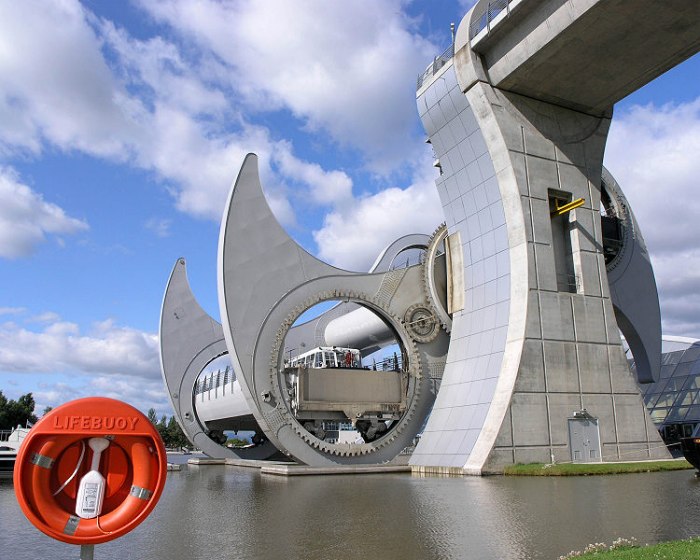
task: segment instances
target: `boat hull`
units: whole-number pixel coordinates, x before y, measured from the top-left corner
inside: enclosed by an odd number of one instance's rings
[[[12,476],[17,453],[14,451],[0,451],[0,477],[10,477]]]
[[[694,468],[700,472],[700,438],[695,437],[680,438],[682,452],[688,462],[692,464]]]

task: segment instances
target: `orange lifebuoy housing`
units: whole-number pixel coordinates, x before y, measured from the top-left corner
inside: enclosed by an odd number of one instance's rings
[[[25,515],[40,530],[49,536],[61,541],[73,544],[97,544],[114,539],[129,532],[145,519],[155,506],[163,490],[167,472],[167,462],[164,445],[156,428],[141,412],[126,403],[102,397],[92,397],[69,402],[50,411],[31,430],[20,447],[14,469],[15,494]],[[102,457],[100,471],[106,480],[105,496],[101,514],[92,519],[83,519],[74,514],[78,483],[90,464],[85,445],[89,438],[104,437],[111,441]],[[77,469],[77,474],[67,485],[66,482]]]

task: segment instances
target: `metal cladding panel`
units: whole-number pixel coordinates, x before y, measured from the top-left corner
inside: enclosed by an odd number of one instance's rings
[[[481,131],[466,97],[459,88],[452,61],[424,92],[418,102],[427,105],[423,121],[430,136],[440,139],[433,146],[443,171],[439,181],[445,188],[438,187],[450,234],[459,234],[464,281],[462,297],[464,308],[453,313],[453,331],[441,388],[420,442],[411,459],[411,464],[426,466],[453,466],[466,464],[477,438],[483,428],[489,406],[494,395],[506,344],[508,314],[502,312],[510,299],[510,264],[505,226],[505,213],[494,168]],[[454,444],[458,433],[460,441]]]

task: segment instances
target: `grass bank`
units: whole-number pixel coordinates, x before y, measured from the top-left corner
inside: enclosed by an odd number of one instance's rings
[[[667,460],[658,461],[619,463],[585,463],[573,464],[567,463],[548,465],[542,463],[520,464],[505,466],[504,475],[519,476],[568,476],[601,475],[666,471],[692,469],[692,465],[684,460]]]
[[[700,558],[700,539],[694,538],[689,540],[668,542],[649,546],[634,546],[606,547],[599,545],[588,545],[592,552],[573,552],[565,556],[560,557],[560,560],[576,559],[625,560],[684,560]]]

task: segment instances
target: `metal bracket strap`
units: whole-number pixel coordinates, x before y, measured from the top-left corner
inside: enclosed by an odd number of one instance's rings
[[[146,500],[150,499],[153,493],[152,491],[132,484],[130,491],[130,495],[131,495],[139,499]]]
[[[63,532],[68,535],[74,535],[77,529],[80,518],[74,515],[71,515],[65,525]]]
[[[30,463],[43,468],[47,469],[51,469],[54,463],[54,459],[50,457],[37,453],[33,453],[30,459]]]

